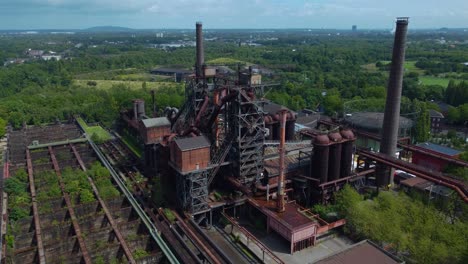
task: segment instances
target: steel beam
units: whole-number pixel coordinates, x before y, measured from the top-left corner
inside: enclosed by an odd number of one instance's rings
[[[28,176],[29,180],[29,184],[32,202],[33,212],[34,218],[35,232],[37,244],[38,253],[39,257],[39,262],[42,264],[46,263],[45,256],[45,252],[43,242],[42,240],[41,229],[39,218],[37,203],[36,196],[36,192],[33,173],[33,165],[32,163],[29,149],[26,149],[27,167]]]

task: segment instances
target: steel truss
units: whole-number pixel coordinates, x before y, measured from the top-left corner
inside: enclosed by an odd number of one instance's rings
[[[234,175],[238,177],[240,182],[244,184],[249,184],[257,181],[262,178],[264,168],[263,159],[264,154],[265,130],[263,106],[266,103],[262,100],[263,96],[263,87],[237,87],[238,92],[237,99],[231,103],[230,114],[230,128],[234,137],[234,142],[231,149],[231,158],[233,161]]]
[[[202,171],[197,171],[186,174],[177,173],[176,185],[176,189],[179,202],[180,206],[186,211],[192,214],[196,214],[204,212],[210,209],[207,202],[208,194],[208,190],[207,169]]]

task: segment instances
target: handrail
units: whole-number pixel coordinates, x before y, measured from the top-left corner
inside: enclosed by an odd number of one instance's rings
[[[243,234],[247,236],[247,238],[252,240],[262,251],[267,253],[271,258],[274,261],[279,264],[286,264],[278,257],[266,246],[260,241],[253,236],[250,232],[238,224],[232,217],[228,216],[225,212],[221,212],[222,216],[223,216],[233,225],[240,230]],[[261,261],[265,262],[264,259]]]

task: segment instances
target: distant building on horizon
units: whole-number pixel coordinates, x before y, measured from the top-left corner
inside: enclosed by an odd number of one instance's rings
[[[352,31],[355,32],[357,31],[357,25],[352,25]]]

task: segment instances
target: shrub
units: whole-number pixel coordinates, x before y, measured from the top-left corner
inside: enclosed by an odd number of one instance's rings
[[[23,208],[19,207],[14,207],[10,209],[9,218],[10,221],[16,221],[24,218],[29,216],[29,211]]]
[[[84,189],[86,190],[82,190],[80,194],[80,202],[83,203],[87,203],[94,202],[95,200],[95,198],[93,194],[90,190]]]
[[[133,252],[135,253],[133,254],[135,259],[139,259],[144,257],[149,256],[149,253],[146,251],[142,249],[137,249]]]

